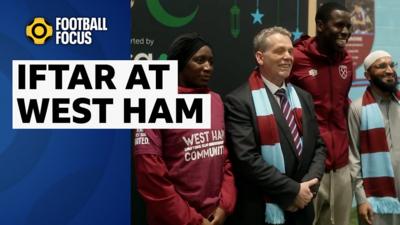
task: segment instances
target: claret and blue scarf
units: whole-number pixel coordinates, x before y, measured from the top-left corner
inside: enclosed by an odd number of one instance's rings
[[[396,194],[393,168],[391,162],[390,151],[386,139],[386,134],[384,124],[384,120],[379,107],[371,91],[369,86],[363,95],[362,102],[360,137],[360,148],[363,184],[367,198],[372,207],[374,212],[380,214],[400,214],[400,203],[396,196]],[[400,97],[400,93],[397,93],[397,97]]]
[[[264,83],[258,70],[255,70],[250,76],[248,80],[252,94],[253,104],[254,104],[257,117],[257,122],[259,130],[261,146],[261,151],[263,159],[270,165],[272,165],[278,169],[281,173],[285,174],[285,165],[282,151],[280,143],[279,134],[276,121],[272,109],[271,103],[269,100]],[[283,224],[285,221],[283,210],[279,206],[268,201],[268,196],[266,196],[266,205],[265,222],[272,224]],[[287,96],[297,122],[298,129],[302,134],[301,120],[302,110],[298,95],[292,85],[288,84],[287,87]]]

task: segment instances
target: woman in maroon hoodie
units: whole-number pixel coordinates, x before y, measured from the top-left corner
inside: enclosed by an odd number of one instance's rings
[[[172,44],[168,51],[168,60],[178,60],[178,81],[180,94],[189,93],[197,94],[202,93],[211,95],[211,129],[161,129],[137,130],[136,139],[141,138],[140,143],[136,144],[133,151],[138,190],[146,204],[148,225],[194,225],[223,224],[226,216],[232,212],[236,199],[236,190],[225,143],[224,110],[222,101],[219,95],[207,88],[213,71],[213,53],[210,45],[197,34],[192,33],[179,36]]]

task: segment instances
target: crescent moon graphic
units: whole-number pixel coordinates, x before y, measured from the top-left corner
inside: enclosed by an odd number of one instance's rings
[[[160,0],[146,0],[147,6],[152,16],[160,23],[166,26],[171,27],[180,27],[185,25],[189,23],[196,15],[198,11],[198,5],[196,8],[190,15],[183,17],[177,17],[170,14],[163,8],[159,1]]]

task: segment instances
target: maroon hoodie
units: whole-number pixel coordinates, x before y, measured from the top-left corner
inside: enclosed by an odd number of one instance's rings
[[[137,130],[135,139],[134,156],[138,190],[146,203],[147,209],[147,219],[149,225],[201,225],[203,217],[208,218],[217,207],[221,207],[228,214],[232,213],[236,199],[236,190],[230,162],[228,158],[228,152],[225,146],[224,109],[220,96],[213,92],[208,92],[211,96],[211,129],[159,129]],[[179,93],[199,93],[198,89],[192,89],[179,87]]]
[[[321,135],[327,147],[328,152],[327,157],[325,162],[327,171],[340,168],[348,164],[349,141],[347,131],[347,115],[350,102],[348,98],[348,94],[351,87],[354,74],[352,61],[351,57],[346,50],[343,54],[333,57],[329,57],[320,53],[317,49],[317,44],[315,38],[311,38],[307,36],[302,36],[300,40],[295,43],[294,47],[294,63],[291,76],[289,78],[290,82],[309,92],[312,96],[314,101],[317,118]]]

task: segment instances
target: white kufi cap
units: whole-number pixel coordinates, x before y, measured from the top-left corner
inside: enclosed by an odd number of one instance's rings
[[[369,68],[374,62],[380,58],[385,57],[392,57],[388,52],[381,50],[371,52],[365,59],[364,62],[364,67],[365,71],[369,69]]]

